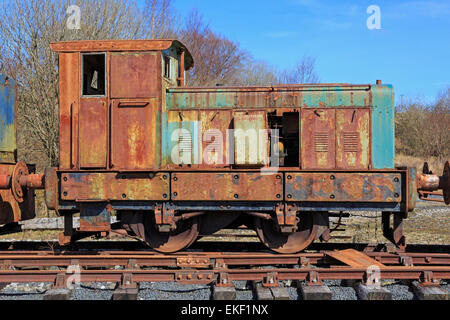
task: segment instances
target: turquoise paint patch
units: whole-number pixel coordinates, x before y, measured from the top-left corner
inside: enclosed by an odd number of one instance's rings
[[[390,169],[394,168],[395,147],[394,143],[395,137],[394,110],[394,93],[392,85],[384,85],[382,86],[373,86],[372,90],[372,163],[374,169]]]
[[[367,105],[368,97],[368,91],[363,88],[359,88],[350,90],[344,90],[344,88],[339,86],[335,86],[333,87],[325,87],[320,89],[314,88],[308,88],[302,92],[302,98],[300,102],[301,106],[308,107],[348,107],[353,106],[358,107],[362,107]]]

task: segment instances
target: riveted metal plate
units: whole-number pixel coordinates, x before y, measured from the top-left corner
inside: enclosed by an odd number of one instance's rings
[[[283,174],[263,175],[259,172],[237,172],[233,173],[213,172],[210,173],[174,173],[172,176],[172,200],[177,200],[196,201],[201,200],[206,201],[210,200],[219,201],[281,201],[283,193]]]
[[[286,184],[286,201],[336,201],[341,202],[345,201],[362,202],[400,202],[402,198],[401,177],[401,173],[381,173],[377,172],[357,173],[349,173],[345,172],[329,173],[306,172],[304,173],[286,173],[287,177]]]
[[[61,200],[77,200],[79,201],[86,200],[167,200],[169,196],[169,183],[170,179],[168,173],[73,173],[61,173]]]

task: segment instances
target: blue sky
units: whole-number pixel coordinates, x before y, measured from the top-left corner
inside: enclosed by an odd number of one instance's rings
[[[214,31],[240,43],[241,47],[251,53],[256,59],[265,61],[278,68],[293,66],[304,54],[316,57],[317,70],[322,82],[375,83],[376,78],[394,85],[396,101],[400,103],[400,94],[406,98],[417,98],[427,102],[433,101],[439,91],[450,85],[450,1],[383,1],[375,0],[367,1],[291,0],[229,0],[223,1],[201,0],[174,0],[175,7],[179,14],[185,15],[193,8],[197,8]],[[381,30],[368,30],[366,22],[370,15],[366,9],[371,5],[378,5],[381,11]]]

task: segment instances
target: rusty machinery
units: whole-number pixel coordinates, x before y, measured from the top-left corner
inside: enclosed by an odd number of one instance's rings
[[[328,241],[330,237],[330,216],[353,211],[382,211],[383,234],[399,248],[406,246],[401,223],[414,208],[417,195],[442,189],[447,204],[450,187],[448,162],[441,178],[425,171],[417,176],[415,168],[394,167],[394,103],[393,88],[378,81],[375,85],[329,84],[287,85],[248,87],[185,87],[186,77],[194,62],[187,48],[177,40],[121,40],[117,41],[80,41],[52,43],[50,48],[59,55],[60,124],[59,129],[60,155],[58,168],[47,168],[43,176],[29,173],[22,164],[17,164],[18,171],[0,175],[0,188],[8,189],[20,199],[20,191],[45,188],[46,205],[64,217],[65,227],[59,241],[64,244],[89,235],[106,236],[112,231],[139,237],[159,252],[174,252],[190,246],[199,236],[211,234],[225,227],[246,226],[256,231],[262,243],[276,252],[291,253],[303,250],[315,240]],[[80,214],[80,228],[73,228],[74,214]],[[111,224],[112,215],[117,215],[117,223]]]
[[[429,169],[427,161],[424,163],[423,170],[422,174],[418,175],[417,180],[417,187],[419,198],[423,200],[443,202],[448,205],[450,204],[450,166],[448,160],[445,164],[442,176],[434,175]],[[443,197],[443,199],[437,198],[428,198],[428,195],[441,196]],[[438,190],[442,190],[442,193],[438,192]]]
[[[38,176],[34,174],[35,169],[34,165],[28,165],[23,162],[17,162],[16,127],[16,84],[14,80],[5,75],[0,74],[0,226],[0,234],[18,231],[20,228],[18,224],[19,221],[31,219],[35,217],[35,206],[33,189],[36,185],[41,184],[42,175]]]

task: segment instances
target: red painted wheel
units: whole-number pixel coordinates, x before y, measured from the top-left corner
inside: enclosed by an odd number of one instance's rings
[[[255,218],[255,225],[258,236],[262,243],[270,249],[279,253],[296,253],[301,251],[308,247],[314,240],[318,231],[318,226],[315,221],[315,215],[311,213],[302,213],[299,217],[298,228],[298,232],[288,233],[282,233],[276,230],[275,222],[272,220],[263,220],[259,218]]]
[[[27,165],[22,160],[15,165],[12,175],[11,187],[13,196],[18,203],[22,203],[24,200],[24,190],[23,190],[21,185],[20,184],[20,180],[21,176],[29,174]]]
[[[179,251],[188,247],[195,241],[199,233],[199,225],[197,216],[190,219],[178,221],[176,231],[166,232],[160,232],[157,228],[154,219],[146,219],[145,226],[145,241],[155,250],[162,253],[171,253]]]

